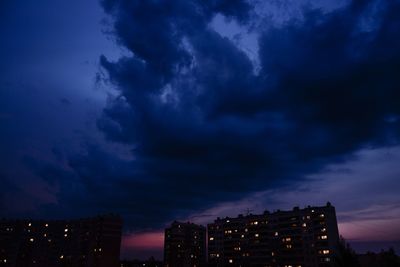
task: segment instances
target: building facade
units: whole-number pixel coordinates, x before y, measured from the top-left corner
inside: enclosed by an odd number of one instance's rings
[[[0,266],[9,267],[108,267],[115,267],[119,266],[120,247],[121,242],[122,222],[120,216],[110,215],[84,219],[74,220],[56,220],[52,221],[40,220],[0,220]]]
[[[209,266],[214,267],[233,266],[240,267],[319,267],[332,266],[334,261],[339,239],[335,208],[328,202],[324,207],[309,207],[302,209],[296,207],[289,211],[278,211],[271,213],[267,211],[259,215],[250,214],[246,216],[240,215],[235,218],[218,219],[208,226],[208,258]]]
[[[120,267],[144,267],[142,266],[149,267],[163,267],[163,262],[161,261],[159,261],[153,258],[151,258],[147,260],[122,260],[120,263]]]
[[[171,226],[165,230],[164,259],[164,267],[202,267],[206,266],[206,228],[202,226],[191,223],[186,223],[174,222]]]

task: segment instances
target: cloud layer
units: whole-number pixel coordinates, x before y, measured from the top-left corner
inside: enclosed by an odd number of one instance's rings
[[[109,140],[132,146],[133,159],[126,162],[133,173],[127,174],[121,167],[110,177],[96,172],[100,163],[94,163],[87,176],[96,177],[96,181],[116,182],[113,177],[119,177],[124,188],[129,188],[132,195],[125,200],[135,207],[139,202],[145,209],[144,221],[136,218],[134,226],[143,227],[152,225],[156,218],[167,220],[178,214],[208,207],[217,202],[235,199],[266,188],[277,187],[301,181],[306,175],[319,172],[326,164],[345,160],[360,148],[397,144],[399,131],[400,97],[398,74],[400,40],[395,35],[400,32],[398,12],[400,7],[397,1],[355,1],[327,13],[321,8],[304,7],[302,18],[293,18],[278,26],[262,24],[255,27],[252,18],[255,13],[250,3],[239,1],[176,1],[169,3],[154,1],[104,1],[103,6],[113,19],[113,29],[116,40],[131,53],[115,62],[102,57],[101,63],[111,84],[115,86],[118,95],[110,100],[98,125]],[[260,70],[256,72],[250,58],[231,40],[220,35],[209,23],[218,14],[250,31],[256,31],[258,37]]]
[[[336,6],[326,0],[317,5],[302,1],[296,8],[296,15],[277,16],[288,7],[271,0],[266,5],[270,13],[260,12],[261,1],[227,0],[179,0],[175,1],[103,0],[101,4],[110,21],[108,33],[125,52],[117,61],[101,55],[98,81],[111,90],[108,102],[96,124],[107,142],[85,138],[81,153],[61,153],[55,148],[50,162],[25,156],[23,164],[46,183],[56,200],[31,212],[38,216],[84,216],[89,213],[114,212],[123,214],[127,231],[158,229],[175,218],[180,218],[215,207],[219,204],[248,197],[259,191],[294,188],[300,184],[315,183],[309,176],[321,173],[327,165],[348,161],[361,149],[397,145],[399,141],[400,121],[400,49],[400,1],[355,0]],[[75,106],[61,99],[65,109]],[[245,51],[240,40],[248,45]],[[1,115],[0,122],[9,116]]]

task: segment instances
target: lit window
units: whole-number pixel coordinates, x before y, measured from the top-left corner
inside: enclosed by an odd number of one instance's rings
[[[226,220],[227,223],[231,222],[229,221],[231,220]]]
[[[254,225],[258,225],[258,221],[256,221],[255,220]]]
[[[68,228],[67,228],[63,230],[65,231],[63,232],[68,232]]]
[[[214,237],[210,237],[209,240],[212,241],[214,240]]]
[[[229,259],[229,263],[233,263],[233,259]]]
[[[323,228],[322,227],[321,232],[326,232],[326,228]]]
[[[324,214],[320,214],[319,216],[320,218],[324,218],[325,217]]]
[[[29,223],[28,226],[31,227],[32,225],[32,223]]]
[[[34,242],[34,239],[32,238],[30,238],[30,242]]]
[[[65,257],[62,255],[61,254],[60,259],[63,259]]]
[[[246,236],[242,234],[241,237],[242,238],[244,238]]]
[[[278,236],[280,234],[277,232],[275,232],[275,236]]]
[[[258,232],[256,235],[255,233],[255,237],[259,237],[259,236]]]
[[[328,250],[324,250],[323,249],[322,254],[326,254],[325,255],[330,253],[330,251]]]
[[[45,226],[46,227],[50,226],[46,223]]]
[[[304,223],[303,222],[302,227],[307,227],[307,225],[308,224]]]
[[[323,235],[322,237],[321,235],[321,239],[326,240],[328,238],[327,235]]]

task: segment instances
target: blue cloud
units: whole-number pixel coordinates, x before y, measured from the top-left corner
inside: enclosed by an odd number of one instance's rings
[[[124,56],[116,60],[101,56],[100,65],[106,74],[107,86],[114,87],[117,93],[109,101],[96,125],[110,143],[130,148],[128,158],[102,146],[87,145],[82,154],[67,154],[67,166],[31,165],[37,175],[52,183],[60,185],[57,204],[43,206],[42,214],[55,214],[62,207],[63,214],[114,211],[123,214],[130,230],[159,227],[173,218],[211,207],[217,203],[245,197],[255,191],[281,187],[303,181],[307,175],[317,173],[329,164],[344,160],[359,149],[369,146],[384,146],[398,144],[399,120],[387,120],[400,116],[400,97],[398,72],[400,61],[400,4],[396,1],[352,1],[349,5],[327,12],[310,6],[303,9],[303,20],[294,19],[277,26],[253,27],[254,6],[245,1],[187,1],[161,1],[103,0],[102,6],[112,20],[112,33],[119,45],[128,51]],[[260,71],[255,71],[252,60],[234,43],[214,30],[211,24],[217,14],[237,23],[240,27],[258,33]],[[367,28],[360,27],[373,4],[379,7],[376,21],[368,21]]]

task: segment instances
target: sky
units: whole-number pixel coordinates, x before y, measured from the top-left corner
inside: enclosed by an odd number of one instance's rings
[[[220,216],[234,216],[250,208],[254,213],[297,206],[324,205],[328,200],[336,207],[340,233],[360,252],[393,246],[399,253],[400,246],[400,112],[400,1],[396,0],[206,0],[145,1],[137,0],[3,0],[0,4],[0,217],[25,218],[80,218],[105,213],[119,213],[124,219],[122,257],[131,258],[155,256],[162,258],[163,229],[175,219],[205,224]]]

